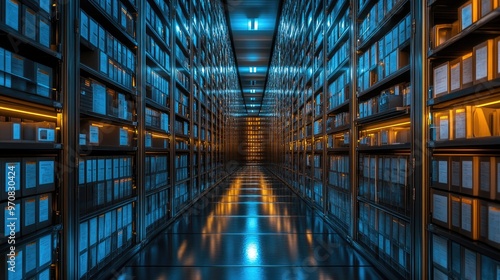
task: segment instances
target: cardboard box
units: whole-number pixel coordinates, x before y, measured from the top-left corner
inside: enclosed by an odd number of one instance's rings
[[[452,24],[436,24],[432,29],[433,47],[435,48],[444,43],[451,38],[456,35],[454,32],[454,28]]]
[[[11,122],[0,122],[0,131],[2,131],[2,133],[0,133],[0,140],[3,141],[18,141],[22,139],[21,131],[21,123]]]
[[[487,40],[487,41],[478,45],[474,47],[473,52],[473,70],[474,84],[479,84],[489,80],[492,80],[494,75],[493,64],[494,66],[494,40]]]

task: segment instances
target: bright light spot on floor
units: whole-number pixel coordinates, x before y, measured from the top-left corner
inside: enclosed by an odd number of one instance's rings
[[[258,249],[256,244],[255,243],[251,243],[247,245],[246,250],[246,255],[248,260],[251,261],[256,261],[258,258]]]

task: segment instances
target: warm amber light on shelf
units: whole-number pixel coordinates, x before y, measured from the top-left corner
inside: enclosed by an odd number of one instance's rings
[[[30,115],[42,117],[54,119],[57,119],[57,116],[51,115],[42,114],[28,111],[16,109],[5,107],[1,107],[0,105],[0,110],[2,110],[7,111],[20,113]]]
[[[474,106],[477,108],[483,107],[491,105],[499,104],[500,102],[500,100],[495,100],[497,101],[494,101],[478,105]]]
[[[386,128],[388,128],[402,126],[407,125],[412,123],[408,121],[408,122],[397,123],[395,124],[379,127],[369,129],[365,130],[361,130],[367,132],[383,129]]]

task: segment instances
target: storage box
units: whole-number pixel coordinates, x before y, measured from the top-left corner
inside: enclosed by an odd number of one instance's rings
[[[460,233],[474,240],[478,239],[478,199],[471,199],[466,197],[462,197],[461,206],[461,226]]]
[[[449,191],[449,165],[450,161],[448,157],[433,157],[431,164],[431,181],[432,187],[443,189]]]
[[[479,231],[479,239],[484,242],[496,248],[496,249],[500,249],[500,205],[496,203],[492,203],[484,201],[479,202],[479,225],[481,225]]]
[[[398,107],[402,107],[403,105],[403,96],[401,95],[389,94],[383,93],[380,97],[378,107],[378,112],[384,112],[391,109]]]
[[[478,160],[478,184],[479,188],[478,193],[481,197],[489,199],[495,199],[496,185],[496,163],[494,157],[480,157]]]
[[[433,116],[434,121],[433,130],[431,134],[432,139],[436,141],[449,140],[450,138],[450,121],[449,112],[447,111],[442,111],[444,112],[440,112],[434,113],[434,118]]]
[[[23,140],[41,142],[45,142],[52,143],[56,141],[55,123],[45,122],[23,122],[22,125],[23,136]]]
[[[449,86],[450,82],[449,75],[449,63],[447,62],[438,66],[433,69],[433,86],[434,84],[433,92],[433,96],[434,98],[439,96],[442,95],[449,93]]]
[[[487,41],[478,45],[474,47],[473,52],[473,70],[474,84],[479,84],[489,80],[492,80],[494,76],[494,71],[493,67],[494,63],[494,40],[487,40]]]
[[[436,24],[432,29],[433,47],[435,48],[444,43],[455,35],[454,30],[454,26],[451,24]]]
[[[0,122],[0,131],[2,131],[2,133],[0,133],[0,141],[17,141],[22,139],[21,132],[21,123],[11,122]]]

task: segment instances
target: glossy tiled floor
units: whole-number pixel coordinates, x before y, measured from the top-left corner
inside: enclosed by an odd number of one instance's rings
[[[119,279],[239,279],[244,280],[273,279],[382,279],[371,265],[365,260],[331,229],[298,197],[272,175],[258,167],[245,167],[210,193],[196,205],[187,214],[135,256],[121,272]]]

